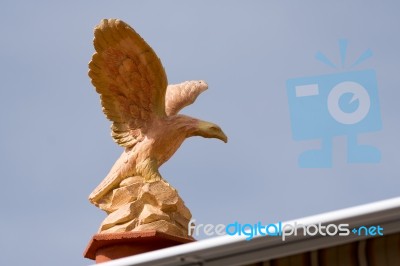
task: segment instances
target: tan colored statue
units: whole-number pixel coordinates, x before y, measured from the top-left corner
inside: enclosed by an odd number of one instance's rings
[[[112,121],[112,136],[117,144],[126,148],[107,176],[91,194],[89,200],[110,214],[102,225],[100,232],[113,227],[118,229],[107,231],[129,231],[148,223],[167,221],[172,224],[176,224],[177,214],[185,216],[182,226],[191,215],[184,205],[176,191],[161,177],[158,168],[174,154],[186,138],[194,136],[201,136],[207,138],[217,138],[227,143],[227,137],[218,125],[187,116],[178,113],[182,108],[193,103],[199,94],[207,89],[207,84],[203,81],[190,81],[174,85],[168,85],[166,74],[160,60],[150,46],[128,25],[122,21],[113,19],[105,19],[95,28],[94,46],[96,51],[89,65],[89,75],[96,90],[100,95],[103,111],[108,119]],[[178,206],[173,208],[164,205],[169,200]],[[153,195],[151,201],[147,195]]]

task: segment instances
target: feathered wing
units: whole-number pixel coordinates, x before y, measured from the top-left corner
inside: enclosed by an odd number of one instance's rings
[[[149,45],[128,25],[122,21],[113,19],[104,19],[95,29],[94,47],[96,51],[89,65],[89,75],[96,90],[100,94],[103,111],[108,119],[112,121],[112,135],[116,143],[124,147],[131,147],[141,140],[148,130],[147,126],[155,117],[165,117],[165,92],[168,84],[166,74],[160,60]],[[117,161],[107,176],[89,196],[90,200],[94,203],[102,195],[123,179],[129,163],[123,156]]]
[[[168,83],[165,71],[160,60],[150,46],[128,25],[122,21],[114,19],[104,19],[95,29],[94,47],[96,51],[89,65],[89,75],[96,90],[100,94],[103,111],[108,119],[112,121],[112,135],[116,143],[124,147],[131,147],[141,140],[146,132],[148,123],[157,116],[161,117],[165,116],[165,94]]]
[[[175,115],[182,109],[187,106],[193,103],[200,94],[208,88],[207,84],[203,81],[189,81],[178,84],[168,85],[166,93],[165,104],[165,111],[168,116]]]

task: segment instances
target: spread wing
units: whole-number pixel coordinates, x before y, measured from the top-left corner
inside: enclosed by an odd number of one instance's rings
[[[160,60],[150,46],[128,25],[122,21],[114,19],[105,19],[95,28],[94,46],[96,51],[89,65],[89,75],[96,90],[100,94],[103,111],[108,119],[112,121],[112,136],[119,145],[125,147],[131,147],[141,140],[146,133],[147,126],[152,119],[165,116],[165,94],[168,83],[165,71]]]
[[[205,91],[208,87],[207,83],[203,81],[188,81],[178,84],[168,85],[166,93],[165,104],[165,111],[168,116],[175,115],[182,109],[187,106],[193,103],[200,94]]]

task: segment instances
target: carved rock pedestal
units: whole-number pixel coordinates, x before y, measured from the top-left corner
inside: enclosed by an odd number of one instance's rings
[[[164,180],[148,183],[144,182],[142,177],[137,176],[124,179],[118,187],[107,194],[98,202],[98,207],[107,212],[108,215],[100,226],[99,233],[105,233],[126,232],[131,231],[135,232],[147,230],[154,230],[182,237],[188,237],[188,224],[191,218],[191,213],[182,200],[175,189]]]
[[[95,205],[105,211],[108,215],[101,224],[98,234],[93,237],[84,254],[85,258],[95,259],[97,263],[109,260],[159,249],[180,244],[194,241],[194,238],[188,236],[188,224],[192,216],[189,210],[186,206],[176,190],[163,180],[147,183],[141,176],[127,177],[120,183],[118,187],[105,194]]]

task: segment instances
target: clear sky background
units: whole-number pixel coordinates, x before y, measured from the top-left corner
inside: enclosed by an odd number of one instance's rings
[[[94,50],[92,43],[94,26],[103,18],[120,18],[132,26],[153,48],[162,60],[171,83],[203,78],[209,85],[209,90],[202,94],[194,104],[182,112],[220,125],[229,137],[228,145],[216,140],[193,138],[186,141],[171,160],[161,168],[161,173],[180,193],[198,223],[264,222],[268,223],[297,218],[398,196],[400,184],[399,155],[400,70],[399,5],[398,1],[328,1],[251,1],[32,1],[2,0],[0,7],[0,128],[1,203],[0,226],[0,265],[87,265],[92,262],[83,258],[82,253],[106,214],[90,204],[86,198],[105,176],[122,151],[111,139],[108,122],[101,111],[99,99],[87,76],[88,63]],[[335,137],[333,167],[328,169],[302,169],[297,166],[298,155],[303,151],[319,145],[318,141],[293,141],[291,132],[286,80],[297,77],[339,73],[348,70],[331,68],[314,59],[315,52],[321,51],[336,63],[340,62],[338,42],[342,38],[349,39],[348,54],[350,63],[369,47],[375,55],[352,70],[374,69],[377,75],[383,130],[359,136],[361,141],[378,147],[383,154],[380,164],[346,164],[346,137]]]

